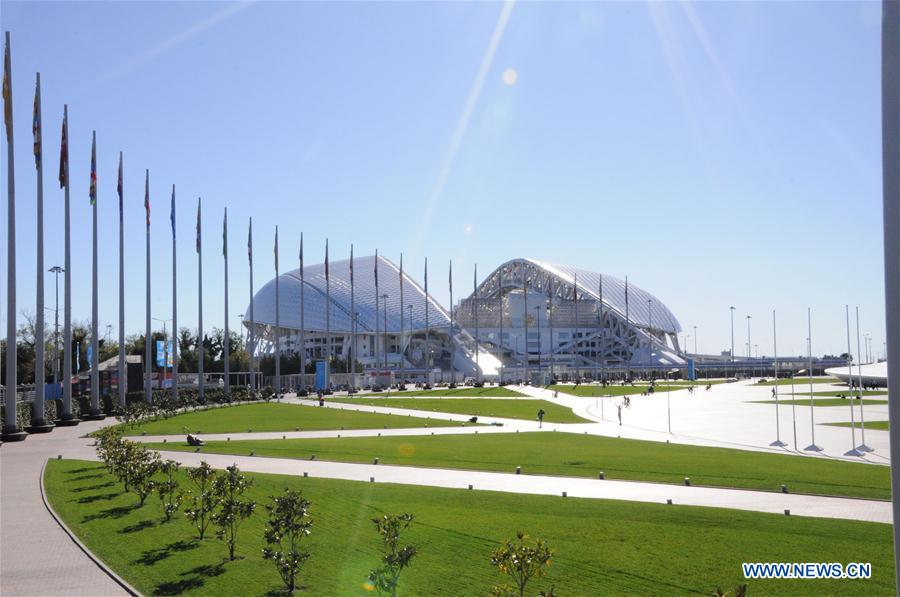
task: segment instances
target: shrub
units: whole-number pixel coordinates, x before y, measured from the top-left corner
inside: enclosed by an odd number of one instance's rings
[[[405,513],[401,515],[386,515],[373,519],[376,529],[381,537],[385,554],[382,557],[382,566],[370,572],[369,580],[380,594],[396,596],[399,577],[404,568],[410,565],[412,559],[417,553],[417,548],[410,544],[399,549],[400,534],[409,527],[414,519],[412,514]]]
[[[163,479],[156,483],[156,490],[159,496],[163,509],[166,520],[170,520],[173,515],[177,511],[185,497],[184,493],[180,489],[177,477],[177,472],[180,466],[178,462],[171,460],[166,460],[160,463],[159,472],[163,475]]]
[[[219,510],[212,515],[211,520],[218,528],[216,535],[225,542],[228,547],[230,560],[235,560],[234,553],[238,528],[242,521],[252,515],[256,506],[255,502],[242,500],[241,496],[252,483],[241,473],[235,464],[226,468],[225,472],[214,480],[212,490],[219,504]]]
[[[213,491],[213,485],[217,472],[204,460],[199,467],[188,470],[187,475],[194,488],[188,491],[188,498],[190,505],[184,513],[198,530],[199,540],[203,539],[207,528],[211,520],[212,514],[218,504],[216,496]]]
[[[521,530],[517,535],[517,541],[506,540],[502,546],[492,552],[491,559],[491,564],[513,580],[515,587],[505,585],[493,587],[491,594],[498,597],[524,596],[527,583],[533,578],[543,577],[546,573],[546,569],[551,563],[552,552],[543,540],[538,539],[532,544]],[[539,592],[538,597],[551,597],[555,594],[552,586],[548,593]]]
[[[272,496],[272,503],[266,506],[269,516],[264,534],[267,545],[263,550],[263,557],[273,561],[289,593],[293,593],[296,586],[296,578],[310,554],[300,549],[301,541],[310,534],[313,522],[309,512],[310,502],[303,498],[301,492],[287,489],[281,497]]]
[[[160,466],[160,457],[159,453],[138,445],[127,463],[127,473],[129,485],[140,500],[140,506],[144,505],[146,499],[153,491],[156,484],[154,478]],[[135,445],[131,442],[127,443]]]

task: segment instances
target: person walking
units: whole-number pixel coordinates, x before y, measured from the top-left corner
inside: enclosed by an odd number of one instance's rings
[[[542,409],[540,409],[537,414],[537,416],[539,423],[539,428],[542,428],[542,424],[544,416],[545,416],[545,411]]]
[[[619,424],[619,426],[622,426],[622,405],[623,404],[619,403],[615,406],[617,406],[617,412]]]

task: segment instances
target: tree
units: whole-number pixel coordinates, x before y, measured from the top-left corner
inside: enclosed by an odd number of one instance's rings
[[[218,526],[217,536],[225,542],[229,550],[229,559],[233,561],[238,528],[245,519],[252,515],[255,509],[255,502],[242,500],[241,497],[252,484],[239,470],[235,464],[226,468],[225,474],[216,478],[213,483],[213,493],[218,501],[220,509],[211,516],[212,522]]]
[[[266,506],[269,516],[264,534],[267,545],[263,550],[263,557],[273,561],[289,593],[293,593],[296,586],[296,578],[310,554],[300,549],[301,541],[310,534],[313,521],[309,513],[310,502],[303,498],[300,491],[286,490],[281,497],[272,496],[272,503]]]
[[[370,572],[369,579],[373,584],[380,594],[396,596],[399,577],[404,568],[410,565],[412,559],[417,553],[417,548],[411,544],[398,549],[401,533],[409,527],[414,519],[413,514],[405,513],[401,515],[386,515],[373,519],[377,531],[381,537],[385,553],[382,557],[382,566]]]
[[[177,472],[180,466],[178,462],[171,460],[164,460],[159,467],[159,471],[163,476],[163,480],[157,483],[156,489],[163,508],[166,520],[170,520],[173,514],[177,511],[185,497],[184,493],[180,489],[177,477]]]
[[[491,559],[491,564],[497,567],[504,574],[510,577],[517,586],[513,587],[506,585],[493,587],[491,594],[500,597],[524,596],[527,583],[533,578],[538,578],[546,575],[546,569],[551,563],[552,552],[543,540],[537,539],[532,545],[525,533],[518,531],[516,543],[507,539],[502,546],[492,552]],[[539,592],[538,597],[551,597],[555,594],[552,586],[547,593]]]
[[[143,506],[147,497],[152,493],[155,487],[155,482],[153,478],[159,469],[160,463],[160,457],[158,452],[150,450],[142,446],[137,446],[127,464],[127,469],[128,483],[133,491],[140,498],[140,506]]]
[[[185,514],[198,530],[199,540],[203,539],[207,528],[210,522],[212,514],[218,504],[216,495],[213,491],[213,485],[217,472],[206,462],[202,461],[199,467],[187,470],[187,475],[194,487],[188,493],[190,506],[185,510]]]

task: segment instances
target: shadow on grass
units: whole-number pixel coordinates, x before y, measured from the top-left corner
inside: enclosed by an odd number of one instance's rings
[[[129,526],[123,528],[118,532],[121,534],[127,534],[141,531],[156,526],[156,522],[152,520],[144,520]]]
[[[83,487],[74,488],[70,490],[73,493],[78,493],[100,489],[107,487],[114,486],[116,482],[110,481],[107,482],[89,486]]]
[[[66,474],[72,475],[73,474],[77,474],[87,472],[94,472],[104,467],[102,465],[98,465],[94,466],[83,467],[66,471]]]
[[[145,551],[134,563],[147,566],[151,566],[177,553],[193,550],[200,546],[197,542],[185,540],[181,540],[167,545],[163,547]]]
[[[98,479],[104,476],[102,473],[97,473],[93,474],[89,474],[81,475],[67,480],[70,482],[75,482],[90,479]]]
[[[225,572],[224,563],[200,565],[181,574],[184,578],[180,580],[161,583],[155,587],[153,595],[178,595],[185,592],[198,589],[203,586],[205,578],[208,578],[221,575]]]
[[[127,506],[120,506],[107,509],[85,517],[82,522],[85,523],[100,519],[109,518],[120,518],[126,516],[139,507],[139,503]]]
[[[113,499],[121,495],[120,493],[116,492],[107,493],[81,497],[73,500],[80,504],[89,504],[98,501],[104,501]]]

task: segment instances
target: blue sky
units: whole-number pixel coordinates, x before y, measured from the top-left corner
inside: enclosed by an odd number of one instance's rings
[[[690,335],[697,324],[700,351],[717,352],[730,344],[729,305],[736,306],[736,351],[744,352],[747,313],[753,316],[752,341],[763,355],[772,352],[771,311],[778,310],[780,354],[805,352],[806,306],[812,306],[815,353],[845,351],[844,304],[861,307],[861,331],[871,333],[879,353],[885,340],[880,165],[879,5],[875,3],[332,3],[2,2],[2,28],[12,33],[16,146],[18,309],[34,311],[34,173],[30,134],[34,73],[41,71],[45,146],[46,266],[62,262],[62,193],[56,184],[62,104],[69,103],[73,239],[73,308],[76,321],[90,318],[90,209],[88,195],[91,131],[97,129],[101,239],[101,329],[117,322],[117,206],[114,172],[119,149],[126,155],[127,333],[144,329],[143,175],[151,169],[154,317],[171,313],[169,190],[176,183],[179,209],[179,324],[196,326],[196,260],[193,232],[197,196],[204,198],[204,322],[222,326],[221,223],[223,206],[229,206],[232,326],[247,303],[246,227],[253,215],[257,288],[274,274],[271,250],[275,224],[281,225],[282,267],[293,266],[302,229],[309,263],[323,259],[325,237],[330,237],[332,259],[378,250],[420,276],[428,255],[435,296],[447,304],[446,263],[453,258],[457,292],[468,287],[475,261],[483,275],[507,259],[526,255],[628,277],[667,304]],[[6,197],[2,211],[3,287],[6,283]],[[47,305],[52,305],[52,277],[47,277]]]

